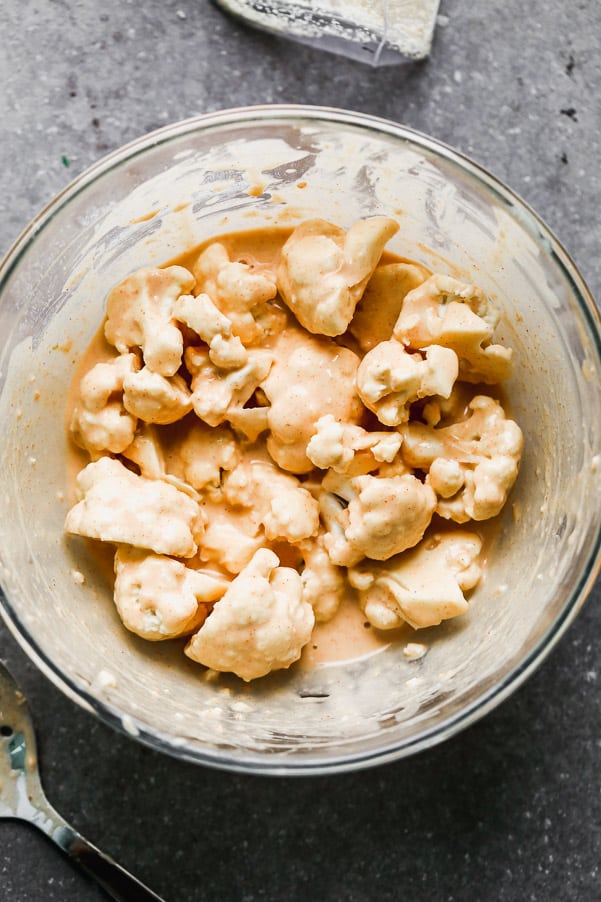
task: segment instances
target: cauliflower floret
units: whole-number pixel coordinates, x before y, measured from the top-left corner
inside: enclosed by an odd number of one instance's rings
[[[223,496],[231,505],[240,505],[251,509],[253,515],[264,528],[266,538],[271,541],[282,540],[295,544],[317,534],[319,527],[319,504],[294,476],[282,471],[271,463],[266,461],[254,460],[249,456],[224,478]]]
[[[464,470],[461,465],[457,460],[444,457],[438,457],[432,462],[428,476],[428,482],[440,498],[447,499],[455,495],[464,486],[465,480]]]
[[[265,350],[252,349],[248,351],[248,362],[240,369],[220,370],[211,362],[207,349],[188,347],[185,353],[186,366],[191,375],[192,401],[195,412],[200,419],[212,426],[217,426],[228,420],[231,413],[241,410],[257,388],[267,376],[273,361],[272,353]]]
[[[357,375],[357,390],[365,406],[377,415],[378,419],[385,425],[395,426],[409,420],[409,405],[420,398],[436,395],[448,398],[458,375],[458,358],[453,350],[435,345],[427,347],[424,360],[420,354],[409,354],[398,341],[391,340],[380,343],[367,353],[361,362]]]
[[[226,449],[227,440],[219,441],[221,430],[214,432],[195,418],[183,426],[179,426],[175,435],[172,431],[163,429],[160,437],[155,426],[150,426],[144,423],[139,427],[132,443],[123,451],[122,456],[136,464],[140,472],[140,476],[145,476],[149,479],[160,479],[187,495],[195,501],[203,501],[198,489],[210,490],[219,485],[220,470],[217,464],[221,459],[226,466],[231,456]],[[195,425],[215,433],[214,442],[201,443],[188,445],[186,440]],[[184,447],[185,460],[181,460],[174,448],[177,444],[176,436],[180,436]],[[202,456],[198,459],[193,459],[189,456],[196,450]]]
[[[441,621],[463,614],[469,607],[463,593],[473,588],[481,579],[481,568],[477,560],[481,547],[481,540],[475,535],[461,530],[451,533],[436,534],[417,547],[382,564],[375,565],[366,561],[348,572],[349,583],[358,590],[361,607],[370,623],[379,630],[398,629],[405,621],[416,629],[438,625]]]
[[[197,334],[209,347],[209,358],[215,366],[225,369],[238,369],[247,363],[248,355],[239,337],[232,334],[232,322],[215,305],[206,293],[197,296],[187,295],[179,298],[174,307],[174,315],[177,320],[183,322]]]
[[[368,432],[359,426],[337,422],[330,413],[318,419],[315,432],[307,445],[306,454],[310,461],[320,469],[332,469],[337,473],[349,475],[358,475],[369,472],[377,468],[380,462],[392,462],[401,446],[402,438],[398,432]]]
[[[125,377],[123,385],[123,403],[126,410],[131,414],[147,423],[164,425],[173,423],[185,416],[192,408],[191,394],[183,378],[177,375],[168,378],[151,371],[146,365],[138,372],[130,373]]]
[[[306,221],[296,228],[282,248],[278,276],[278,288],[285,302],[303,326],[313,333],[329,336],[340,335],[346,331],[369,279],[376,267],[386,243],[398,231],[399,225],[388,217],[374,216],[354,223],[348,231],[324,220],[316,219]]]
[[[321,532],[316,538],[304,541],[299,545],[303,557],[304,565],[301,575],[303,599],[312,606],[316,621],[321,622],[329,621],[335,615],[346,592],[346,588],[343,570],[331,562],[324,544],[324,536]]]
[[[408,424],[402,428],[403,436],[402,455],[408,465],[429,472],[426,481],[438,495],[437,514],[462,524],[471,518],[478,521],[495,516],[500,512],[517,477],[523,444],[521,429],[514,421],[507,419],[501,405],[490,397],[477,395],[469,403],[470,416],[461,422],[438,428],[416,423]]]
[[[376,475],[380,477],[386,478],[394,476],[414,475],[413,469],[407,466],[402,457],[402,450],[394,458],[390,463],[386,462],[380,463],[372,475]]]
[[[162,446],[157,434],[156,427],[142,423],[138,428],[131,444],[122,452],[122,456],[137,465],[141,475],[150,479],[161,479],[165,473],[165,466]]]
[[[197,550],[197,542],[202,535],[204,525],[199,505],[184,493],[160,480],[148,479],[133,473],[117,460],[105,457],[87,465],[77,476],[77,486],[82,498],[67,514],[65,525],[66,532],[104,541],[127,544],[164,554],[187,558],[193,556]]]
[[[261,433],[265,431],[269,428],[269,414],[267,406],[257,406],[259,407],[233,409],[228,412],[228,421],[234,429],[245,437],[251,442],[255,442]]]
[[[296,328],[290,328],[281,333],[274,346],[274,362],[268,376],[261,385],[271,406],[268,411],[270,433],[267,439],[267,449],[279,466],[294,473],[308,473],[313,466],[306,453],[307,446],[316,429],[317,422],[324,415],[331,414],[336,421],[351,424],[359,424],[364,411],[355,389],[355,378],[360,359],[352,351],[326,339],[310,335]]]
[[[210,609],[209,605],[223,595],[229,584],[229,580],[198,572],[171,558],[124,546],[118,549],[115,556],[115,579],[114,599],[119,615],[127,629],[150,641],[158,641],[184,635],[198,629],[204,621]]]
[[[365,475],[347,479],[330,471],[322,481],[324,491],[320,496],[321,513],[328,530],[324,537],[324,543],[333,564],[351,567],[364,557],[376,560],[385,560],[417,544],[422,538],[436,508],[436,496],[432,488],[411,475],[384,477]],[[336,498],[346,500],[349,506],[344,508]]]
[[[406,295],[425,281],[432,274],[429,270],[419,264],[402,261],[377,267],[371,277],[359,302],[349,328],[362,350],[367,352],[381,342],[390,339]]]
[[[469,404],[474,396],[474,388],[468,383],[456,382],[448,399],[439,396],[429,399],[423,406],[421,410],[421,419],[430,426],[443,426],[458,422],[467,418],[469,414]]]
[[[272,305],[268,307],[268,302],[276,297],[277,291],[275,276],[265,267],[256,270],[248,264],[230,261],[226,248],[221,243],[213,243],[201,253],[193,268],[199,289],[209,295],[219,309],[230,320],[233,334],[239,338],[245,346],[283,328],[285,316]]]
[[[246,681],[258,678],[274,670],[287,668],[300,657],[302,649],[310,639],[314,623],[313,609],[302,598],[301,578],[295,570],[279,566],[278,556],[268,549],[260,549],[248,565],[233,581],[223,597],[216,604],[201,629],[192,637],[184,652],[191,658],[215,670],[235,673]]]
[[[459,359],[459,379],[470,382],[482,382],[493,384],[507,378],[511,371],[512,349],[491,343],[494,330],[499,320],[499,315],[482,290],[475,286],[461,282],[449,276],[436,274],[405,296],[400,314],[393,330],[393,337],[412,349],[422,349],[431,345],[441,345],[455,351]]]
[[[225,425],[212,428],[194,417],[190,423],[186,422],[184,433],[179,429],[172,435],[168,434],[164,440],[166,468],[167,472],[183,480],[198,491],[218,488],[221,483],[222,471],[228,471],[237,466],[240,458],[240,451],[232,431]]]
[[[174,303],[179,296],[190,291],[194,284],[194,278],[188,270],[178,265],[161,269],[148,268],[136,271],[113,289],[108,296],[106,308],[107,314],[104,331],[107,341],[123,353],[135,348],[141,348],[146,366],[154,372],[167,377],[175,375],[180,367],[183,349],[183,337],[174,320],[173,311]]]
[[[136,417],[127,412],[123,405],[122,398],[124,380],[139,369],[139,362],[135,354],[121,354],[116,358],[96,364],[82,378],[79,387],[79,398],[73,410],[70,428],[73,438],[77,445],[87,450],[93,455],[103,451],[119,453],[131,443],[137,424]]]
[[[199,552],[200,559],[205,562],[215,564],[233,574],[238,574],[249,563],[256,551],[265,545],[265,538],[259,522],[252,512],[239,506],[231,506],[216,494],[203,501],[202,508],[206,521],[206,526]]]

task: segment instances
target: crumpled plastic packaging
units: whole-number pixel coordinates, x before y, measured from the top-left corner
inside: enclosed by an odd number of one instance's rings
[[[214,0],[222,8],[256,27],[291,38],[305,44],[353,58],[376,67],[426,58],[430,51],[440,0],[296,0]]]

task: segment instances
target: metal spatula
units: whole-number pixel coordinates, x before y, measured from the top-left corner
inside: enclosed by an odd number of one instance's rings
[[[43,791],[39,774],[34,730],[26,699],[5,667],[0,662],[0,817],[22,819],[35,825],[93,877],[112,898],[126,902],[163,902],[159,897],[74,830],[48,802]]]

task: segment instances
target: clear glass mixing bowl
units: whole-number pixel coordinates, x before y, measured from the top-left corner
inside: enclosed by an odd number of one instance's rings
[[[1,419],[0,456],[0,568],[3,618],[28,654],[66,694],[105,721],[174,756],[229,769],[276,774],[346,770],[397,758],[441,741],[492,709],[530,674],[566,629],[593,584],[599,565],[601,480],[598,472],[601,449],[600,324],[596,308],[574,264],[541,220],[512,192],[471,161],[434,140],[380,119],[335,110],[299,107],[260,107],[217,113],[173,125],[134,142],[97,163],[55,198],[18,239],[0,268]],[[419,636],[430,649],[420,662],[408,662],[396,648],[350,664],[279,673],[249,686],[230,678],[207,682],[202,669],[183,658],[180,643],[144,643],[121,627],[106,587],[81,543],[63,538],[66,482],[63,407],[76,361],[100,322],[107,289],[136,267],[164,262],[215,233],[321,216],[347,226],[357,217],[376,213],[397,216],[402,228],[389,247],[440,271],[459,272],[483,287],[503,311],[502,339],[515,348],[515,373],[508,387],[513,413],[526,434],[521,476],[506,511],[485,581],[473,595],[469,614]]]

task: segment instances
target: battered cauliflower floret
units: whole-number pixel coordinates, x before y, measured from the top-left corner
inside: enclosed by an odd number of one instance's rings
[[[156,427],[143,423],[139,425],[131,444],[121,453],[123,457],[137,465],[141,475],[150,479],[161,479],[165,473],[165,466],[163,450],[157,434]]]
[[[501,510],[517,477],[523,444],[522,434],[518,425],[506,417],[502,406],[489,396],[477,395],[469,403],[470,416],[461,422],[438,428],[412,422],[403,428],[402,458],[411,466],[429,472],[426,481],[438,495],[437,514],[462,524],[470,519],[480,521],[496,516]]]
[[[209,358],[215,366],[225,369],[239,369],[247,363],[248,355],[239,337],[232,334],[232,324],[229,318],[224,315],[211,300],[207,294],[199,294],[198,296],[186,295],[179,298],[174,307],[174,315],[178,321],[183,322],[197,334],[209,347]]]
[[[303,599],[311,605],[317,622],[325,622],[331,620],[336,613],[346,592],[344,572],[340,567],[332,564],[324,544],[324,536],[321,532],[317,537],[304,541],[300,546],[304,564],[301,575]]]
[[[384,425],[395,426],[408,421],[410,404],[421,398],[438,395],[448,399],[458,375],[458,358],[453,350],[435,345],[429,346],[425,352],[425,360],[419,353],[409,354],[397,340],[382,341],[364,356],[357,374],[357,391],[365,406],[374,413]]]
[[[145,364],[151,371],[167,377],[175,375],[180,367],[183,350],[183,336],[175,322],[173,312],[174,303],[180,295],[188,293],[194,285],[194,278],[188,270],[179,266],[171,266],[163,269],[154,268],[140,269],[128,277],[110,292],[106,306],[107,316],[104,330],[106,339],[122,353],[138,348],[142,350]]]
[[[81,499],[67,514],[65,525],[66,532],[104,541],[131,545],[163,554],[186,558],[194,556],[204,526],[201,512],[197,503],[175,487],[164,482],[136,475],[115,459],[104,457],[87,465],[78,475],[77,484]]]
[[[239,506],[232,506],[216,495],[203,501],[202,509],[207,523],[199,551],[200,560],[225,569],[228,573],[237,574],[246,567],[256,552],[265,545],[265,537],[259,522],[252,512]]]
[[[205,620],[210,608],[209,604],[220,598],[229,586],[229,580],[193,570],[171,558],[124,546],[118,549],[115,556],[115,580],[114,599],[119,615],[126,628],[145,639],[152,641],[159,641],[187,634],[199,628]]]
[[[398,231],[399,225],[391,218],[376,216],[355,222],[348,231],[321,219],[307,220],[297,227],[283,246],[278,271],[278,288],[285,302],[303,326],[312,333],[330,336],[340,335],[346,331],[367,283],[376,267],[386,243]]]
[[[240,408],[232,409],[228,411],[228,421],[235,431],[245,437],[251,442],[255,442],[261,433],[265,432],[269,427],[269,413],[268,406],[256,406],[258,407]]]
[[[319,527],[319,504],[294,476],[282,471],[271,463],[266,461],[254,460],[250,457],[242,462],[224,478],[223,496],[231,505],[240,505],[250,509],[264,529],[265,536],[269,541],[284,540],[293,545],[317,534]]]
[[[173,423],[185,416],[192,408],[191,394],[183,378],[178,375],[166,377],[152,371],[146,365],[138,372],[130,373],[125,377],[123,385],[123,403],[126,410],[131,414],[147,423],[164,425]]]
[[[414,471],[405,462],[402,457],[402,450],[394,458],[390,463],[386,462],[380,463],[373,475],[385,478],[396,476],[410,475],[414,475]]]
[[[124,407],[122,397],[124,380],[139,369],[139,362],[135,354],[121,354],[116,358],[96,364],[81,379],[78,399],[73,411],[70,426],[72,436],[77,445],[90,452],[94,456],[103,451],[119,453],[131,443],[137,424],[136,416],[128,412]]]
[[[310,472],[313,465],[306,452],[308,443],[315,432],[318,419],[330,413],[338,423],[358,424],[364,414],[363,407],[356,393],[355,382],[359,359],[352,351],[326,339],[310,335],[296,328],[290,328],[280,334],[273,349],[274,361],[268,376],[261,384],[269,404],[268,419],[270,433],[267,439],[267,449],[280,468],[296,473]]]
[[[481,578],[481,568],[478,561],[482,541],[470,532],[457,531],[452,533],[437,534],[417,547],[382,564],[375,565],[366,561],[348,572],[349,583],[359,591],[360,604],[368,621],[379,630],[398,629],[405,621],[416,629],[438,625],[442,621],[465,613],[469,607],[463,593],[475,587]]]
[[[499,320],[499,315],[482,290],[475,286],[461,282],[449,276],[436,274],[405,296],[400,314],[393,330],[393,337],[412,349],[420,349],[433,345],[441,345],[455,351],[459,359],[459,379],[470,382],[494,384],[507,378],[511,373],[512,350],[501,345],[491,344],[494,330]]]
[[[240,449],[231,430],[225,425],[212,428],[195,418],[186,427],[183,434],[179,431],[172,436],[168,435],[165,441],[166,471],[180,478],[198,491],[209,489],[217,489],[221,484],[223,471],[230,471],[236,467],[240,458]]]
[[[256,270],[249,264],[231,261],[225,246],[217,242],[212,244],[202,252],[193,267],[193,271],[199,290],[207,293],[220,311],[226,315],[231,323],[233,334],[239,338],[245,346],[251,344],[283,327],[285,318],[282,312],[267,303],[276,297],[277,291],[275,275],[264,267]]]
[[[400,449],[402,438],[398,432],[369,432],[359,426],[337,422],[330,413],[318,419],[315,432],[307,445],[306,454],[310,461],[319,469],[332,469],[337,473],[349,475],[359,475],[376,469],[381,462],[391,463]]]
[[[436,508],[436,496],[431,487],[422,483],[412,475],[381,477],[365,475],[348,479],[337,475],[330,471],[323,480],[324,492],[319,496],[322,517],[327,527],[324,542],[332,563],[343,566],[354,566],[363,556],[375,560],[385,560],[417,544],[422,538]],[[349,503],[345,509],[340,503],[340,497]]]
[[[474,396],[474,388],[468,383],[456,382],[451,394],[447,400],[439,396],[429,399],[423,406],[421,410],[421,419],[430,426],[443,426],[458,422],[467,418],[469,414],[469,404]]]
[[[295,570],[279,566],[278,556],[268,549],[260,549],[245,569],[235,578],[222,598],[216,604],[201,629],[192,638],[184,650],[190,658],[215,670],[235,673],[246,681],[262,677],[274,670],[287,668],[300,657],[302,649],[310,639],[314,623],[314,615],[310,604],[303,600],[301,578]]]
[[[173,486],[197,502],[202,502],[202,497],[196,487],[179,474],[180,467],[172,467],[173,458],[169,449],[168,432],[163,429],[160,437],[155,426],[143,423],[138,429],[131,445],[122,453],[122,457],[136,464],[139,470],[140,475],[152,479],[159,479]]]
[[[376,268],[367,285],[349,327],[352,334],[357,340],[361,349],[366,352],[381,342],[390,339],[406,295],[425,281],[432,274],[429,270],[418,264],[403,261],[380,266]]]
[[[274,357],[270,351],[255,349],[249,350],[247,363],[239,369],[220,370],[211,362],[208,351],[202,348],[188,347],[185,353],[186,366],[192,377],[191,383],[193,408],[198,417],[212,427],[225,422],[234,414],[242,409],[268,374]]]

